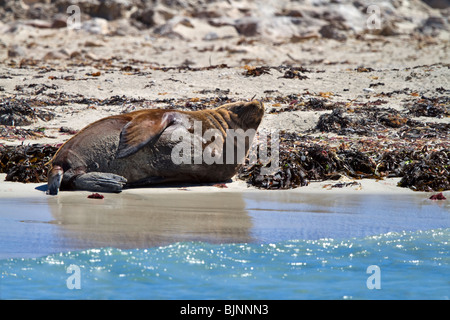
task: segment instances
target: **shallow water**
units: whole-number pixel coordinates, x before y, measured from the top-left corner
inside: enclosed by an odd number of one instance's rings
[[[60,299],[446,299],[450,297],[448,241],[450,234],[449,229],[437,229],[430,231],[393,233],[350,240],[292,240],[266,244],[210,244],[203,242],[184,242],[147,249],[123,250],[110,248],[94,249],[57,254],[35,259],[13,259],[1,261],[2,269],[1,298],[49,299]],[[380,267],[380,289],[368,289],[367,282],[369,275],[366,270],[371,264]],[[66,272],[71,264],[78,265],[80,289],[68,289],[67,282],[75,272]]]
[[[1,199],[0,264],[1,275],[0,299],[278,299],[448,299],[450,295],[450,260],[449,256],[450,216],[447,202],[429,201],[426,195],[319,195],[284,192],[254,193],[194,193],[187,191],[173,195],[164,193],[147,195],[128,193],[106,196],[104,200],[88,199],[81,193],[67,193],[61,196],[25,199]],[[378,265],[380,289],[369,289],[367,267]],[[80,289],[68,289],[73,283],[80,283]],[[79,269],[69,269],[70,264]]]

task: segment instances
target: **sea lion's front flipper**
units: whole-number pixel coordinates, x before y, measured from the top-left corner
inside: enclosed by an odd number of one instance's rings
[[[123,158],[131,155],[135,153],[144,146],[150,143],[155,143],[166,128],[175,122],[176,115],[175,113],[167,112],[165,113],[161,113],[157,115],[142,114],[133,119],[124,126],[120,135],[120,140],[117,154],[117,158]]]
[[[90,173],[79,174],[72,182],[73,186],[75,190],[81,190],[101,192],[121,192],[123,188],[127,181],[124,177],[115,174],[102,172],[88,172]]]
[[[60,187],[63,176],[63,170],[61,166],[59,166],[55,165],[50,168],[48,175],[48,187],[47,194],[52,195],[57,195]]]

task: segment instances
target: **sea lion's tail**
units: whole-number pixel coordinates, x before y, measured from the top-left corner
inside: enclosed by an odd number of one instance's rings
[[[48,185],[47,194],[52,195],[56,195],[58,194],[61,183],[63,176],[63,170],[61,166],[57,165],[53,166],[51,166],[48,172]]]

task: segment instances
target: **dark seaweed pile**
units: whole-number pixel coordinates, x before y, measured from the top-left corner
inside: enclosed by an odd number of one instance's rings
[[[307,142],[304,137],[295,134],[283,132],[280,137],[279,164],[278,170],[274,173],[269,175],[261,175],[261,168],[270,167],[271,163],[261,163],[251,164],[247,162],[240,170],[238,177],[249,184],[262,189],[289,189],[308,185],[310,181],[321,181],[331,179],[338,179],[342,176],[358,179],[367,178],[382,179],[386,177],[403,177],[398,185],[402,187],[407,187],[417,191],[439,191],[450,190],[450,149],[446,148],[430,151],[425,147],[420,150],[406,147],[387,151],[377,145],[365,151],[361,151],[356,148],[332,148],[327,145]]]
[[[2,99],[0,101],[0,124],[3,125],[17,126],[28,125],[30,124],[38,118],[47,121],[54,118],[54,114],[45,110],[35,108],[47,104],[38,100],[25,99],[13,97],[12,98]]]
[[[430,153],[424,152],[416,154],[403,169],[403,176],[398,185],[402,187],[408,187],[414,190],[421,191],[442,191],[450,189],[450,149],[443,149],[445,150],[435,151]]]
[[[407,106],[409,110],[409,113],[415,116],[434,117],[438,118],[442,118],[450,116],[450,97],[446,96],[437,97],[433,98],[423,97],[419,100]]]
[[[22,182],[26,183],[35,182],[47,182],[47,162],[51,160],[58,148],[53,146],[37,144],[31,145],[9,146],[0,145],[0,173],[7,173],[6,181]]]

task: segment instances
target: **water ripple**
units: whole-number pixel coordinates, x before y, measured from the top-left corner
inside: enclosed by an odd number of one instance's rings
[[[114,248],[97,248],[80,251],[61,253],[39,258],[0,260],[1,270],[0,298],[5,299],[350,299],[447,299],[450,295],[450,284],[448,278],[450,271],[449,244],[450,229],[437,229],[427,231],[388,233],[359,239],[341,240],[328,239],[312,240],[294,240],[265,244],[212,244],[201,242],[181,242],[161,247],[131,250],[122,250]],[[378,265],[381,271],[381,289],[368,290],[366,283],[368,276],[367,267],[371,265]],[[81,289],[69,289],[66,282],[73,273],[67,272],[69,265],[76,265],[79,269]]]

